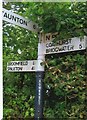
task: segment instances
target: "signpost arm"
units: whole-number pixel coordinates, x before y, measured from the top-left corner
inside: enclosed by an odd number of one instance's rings
[[[40,43],[41,39],[41,33],[39,37],[38,50],[38,61],[36,75],[36,89],[35,104],[35,120],[42,120],[43,118],[43,97],[44,93],[43,86],[44,82],[43,84],[44,74],[44,65],[43,65],[40,67],[39,63],[40,65],[41,61],[43,62],[45,60],[45,56],[42,52],[43,50],[44,44],[42,44]]]

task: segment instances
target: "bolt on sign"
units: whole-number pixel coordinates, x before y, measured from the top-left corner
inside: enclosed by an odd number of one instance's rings
[[[4,8],[3,7],[2,13],[3,17],[2,15],[3,20],[11,23],[19,26],[29,30],[31,31],[38,32],[39,30],[39,28],[37,24],[30,20],[28,20],[19,15],[14,13],[9,10],[7,10]]]
[[[39,60],[32,60],[26,61],[28,60],[24,61],[12,61],[8,63],[7,64],[7,71],[12,72],[30,72],[28,71],[34,72],[38,70],[38,67],[40,68],[41,66],[42,68],[41,63],[43,61]],[[38,63],[39,61],[39,65]],[[37,65],[38,65],[38,66],[37,66]]]
[[[63,40],[58,40],[56,43],[52,42],[47,42],[43,44],[45,44],[44,47],[45,45],[44,50],[44,54],[49,54],[60,53],[74,51],[87,49],[86,48],[87,37],[85,35],[84,38],[76,37],[66,40],[61,41]]]

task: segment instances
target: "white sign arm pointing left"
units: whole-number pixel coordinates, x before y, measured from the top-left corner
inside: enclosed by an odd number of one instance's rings
[[[10,11],[5,9],[4,7],[2,10],[2,16],[3,20],[11,23],[19,26],[34,32],[39,32],[39,28],[37,24],[37,23],[32,22],[34,21],[28,20],[26,19],[21,16],[14,13]]]

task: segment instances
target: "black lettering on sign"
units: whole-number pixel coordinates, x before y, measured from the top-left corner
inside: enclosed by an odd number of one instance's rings
[[[10,14],[10,18],[14,21],[16,22],[16,17],[11,15]],[[9,15],[9,14],[8,13],[8,15]],[[8,16],[8,18],[9,18],[9,17]]]
[[[53,48],[52,47],[51,52],[55,52],[55,49]]]
[[[51,51],[48,49],[46,49],[46,53],[49,53]]]
[[[17,16],[16,19],[17,17],[17,22],[19,22],[19,18]]]
[[[48,42],[46,45],[47,49],[49,46]]]
[[[71,39],[67,40],[61,40],[57,41],[57,45],[65,45],[63,44],[67,45],[65,44],[71,44]]]
[[[49,40],[50,40],[50,35],[46,35],[46,41]]]
[[[59,49],[58,48],[57,46],[55,49],[55,50],[57,53]]]
[[[57,45],[62,45],[63,43],[63,41],[59,40],[58,42],[57,40]]]
[[[52,35],[52,37],[53,39],[57,37],[57,35]]]
[[[59,51],[65,51],[65,46],[64,46],[60,48],[59,47]]]
[[[70,46],[70,50],[74,50],[74,46]]]
[[[22,71],[22,67],[13,67],[13,71]]]
[[[8,72],[9,71],[12,71],[12,67],[7,67]]]
[[[5,12],[4,15],[5,18],[9,18],[8,19],[16,22],[27,26],[27,21],[24,20],[14,16],[15,15],[11,15]],[[35,25],[34,28],[35,30]]]
[[[7,13],[6,14],[5,12],[4,17],[8,18]]]
[[[19,71],[22,71],[23,67],[17,67],[15,68]]]
[[[63,44],[69,44],[69,41],[67,40],[63,42],[65,43]]]
[[[24,19],[23,24],[27,26],[27,20],[26,22]]]
[[[22,71],[23,67],[8,67],[7,70],[10,71]]]
[[[79,45],[79,49],[82,49],[82,45],[80,43]]]
[[[28,65],[28,61],[21,61],[20,63],[22,64],[19,64],[24,66],[25,64],[25,66]]]
[[[53,39],[57,38],[59,33],[54,33],[56,34],[52,34],[52,39]]]
[[[9,18],[7,16],[7,12],[6,14],[5,12],[4,17]]]
[[[65,51],[67,48],[67,46],[63,46],[61,49],[63,50],[60,51]]]
[[[22,66],[26,65],[24,66],[28,65],[28,61],[18,61],[16,62],[12,62],[8,63],[8,66],[17,66],[22,65]]]
[[[52,47],[56,45],[52,42],[49,43],[46,44],[47,49],[48,47]]]
[[[23,24],[23,20],[21,19],[20,18],[20,23]]]
[[[49,43],[49,47],[52,47],[54,45],[51,43]]]
[[[67,51],[74,50],[74,46],[71,46],[70,45],[66,46],[58,47],[59,46],[52,48],[46,49],[46,53],[58,53],[58,51],[62,52],[63,51]]]
[[[31,70],[35,70],[35,68],[36,67],[32,66]]]

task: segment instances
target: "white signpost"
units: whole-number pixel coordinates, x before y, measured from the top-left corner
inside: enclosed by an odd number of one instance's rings
[[[44,71],[44,65],[40,64],[44,61],[45,61],[45,54],[50,54],[61,53],[73,51],[82,50],[86,49],[87,45],[86,47],[87,42],[87,38],[85,35],[84,38],[76,37],[66,40],[60,41],[62,40],[58,40],[56,43],[51,40],[53,40],[58,37],[58,32],[55,33],[50,33],[44,34],[40,34],[39,38],[38,49],[38,60],[15,61],[12,61],[7,64],[7,71],[12,72],[36,72],[36,89],[35,106],[35,116],[36,120],[38,118],[42,119],[43,117],[43,87]],[[8,22],[12,23],[19,26],[38,33],[39,32],[39,28],[37,24],[24,18],[23,17],[3,8],[3,20],[4,20]]]
[[[12,61],[8,63],[7,64],[7,71],[12,72],[34,72],[38,70],[38,71],[43,67],[41,65],[42,61],[40,60],[30,60],[28,61]],[[38,65],[38,63],[39,63],[39,64]]]
[[[19,26],[34,32],[39,32],[39,28],[37,24],[30,20],[28,20],[19,15],[14,13],[9,10],[6,10],[4,7],[2,13],[3,17],[2,15],[3,20],[11,23]]]
[[[42,43],[44,47],[42,48],[44,48],[43,52],[45,53],[43,54],[51,54],[60,53],[74,51],[87,49],[86,48],[87,37],[85,35],[84,38],[76,37],[66,40],[61,41],[63,40],[59,40],[55,43],[51,41],[52,42],[48,42]]]

